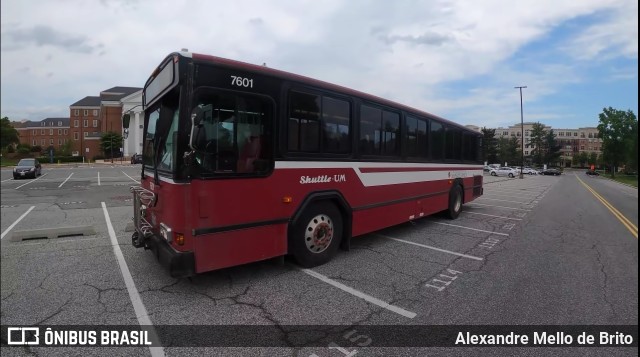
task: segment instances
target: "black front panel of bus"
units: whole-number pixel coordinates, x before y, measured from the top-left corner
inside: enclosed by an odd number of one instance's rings
[[[282,82],[281,79],[270,77],[239,69],[231,69],[222,66],[196,63],[194,77],[194,87],[196,88],[201,86],[218,88],[246,92],[269,96],[277,101]]]

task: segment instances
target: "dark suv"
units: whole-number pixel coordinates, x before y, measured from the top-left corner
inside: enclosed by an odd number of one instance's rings
[[[134,154],[131,158],[131,164],[134,164],[143,163],[143,158],[141,154]]]

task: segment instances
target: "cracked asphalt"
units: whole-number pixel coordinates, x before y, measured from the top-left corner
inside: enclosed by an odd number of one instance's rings
[[[466,206],[457,221],[435,215],[353,239],[351,252],[340,251],[332,261],[312,270],[336,284],[332,284],[306,273],[288,260],[272,260],[206,273],[187,279],[172,279],[159,265],[150,252],[133,248],[126,227],[131,220],[132,210],[128,188],[139,176],[140,166],[47,167],[39,180],[12,180],[10,170],[2,170],[0,226],[4,235],[1,248],[1,325],[138,325],[138,320],[112,247],[101,203],[105,203],[123,256],[151,322],[155,325],[279,325],[283,341],[295,340],[295,333],[287,329],[288,325],[575,325],[638,325],[638,240],[577,180],[577,175],[637,226],[638,191],[605,179],[586,177],[582,171],[568,171],[560,177],[528,176],[525,180],[485,177],[485,196]],[[344,341],[332,340],[326,346],[298,348],[164,347],[164,355],[312,356],[383,355],[411,356],[418,355],[637,355],[637,348],[449,348],[351,347],[339,350]],[[2,356],[45,355],[150,355],[149,348],[79,348],[9,347],[2,343]],[[96,235],[21,241],[11,241],[12,233],[25,230],[81,226],[92,225]],[[395,312],[389,305],[413,313],[412,318]],[[9,227],[33,205],[34,209],[13,227]],[[386,308],[371,302],[371,298],[387,304]]]

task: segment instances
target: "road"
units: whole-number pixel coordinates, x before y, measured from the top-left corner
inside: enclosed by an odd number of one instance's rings
[[[414,325],[638,325],[638,237],[602,201],[609,203],[637,227],[638,191],[602,178],[587,177],[581,172],[569,172],[561,177],[531,176],[521,180],[485,176],[485,196],[466,206],[458,219],[451,221],[437,215],[354,239],[350,252],[340,252],[332,262],[308,271],[290,262],[267,261],[206,273],[187,279],[173,279],[161,268],[149,251],[132,248],[127,224],[132,220],[131,196],[127,190],[140,177],[140,166],[123,165],[80,168],[45,168],[41,179],[13,181],[8,170],[2,170],[1,325],[133,325],[148,321],[160,331],[167,325],[278,325],[287,339],[293,338],[286,328],[291,325],[383,325],[385,330]],[[559,355],[637,355],[637,348],[421,348],[352,346],[342,352],[338,347],[349,341],[338,338],[322,345],[300,348],[224,348],[166,347],[154,350],[145,347],[113,348],[84,348],[2,347],[2,355],[72,355],[182,355],[187,354],[236,355],[341,356],[346,351],[363,355]],[[47,239],[14,241],[20,235],[90,226],[96,233]],[[585,184],[602,197],[598,200]],[[179,345],[179,339],[162,343]]]

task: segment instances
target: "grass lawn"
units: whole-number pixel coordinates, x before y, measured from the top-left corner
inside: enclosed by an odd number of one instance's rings
[[[17,164],[18,160],[2,157],[0,160],[0,165],[1,167],[10,166],[14,166]]]
[[[631,185],[637,188],[638,186],[638,178],[639,177],[635,176],[616,175],[613,179],[616,181],[627,184]],[[607,176],[608,178],[612,178],[608,175]]]

